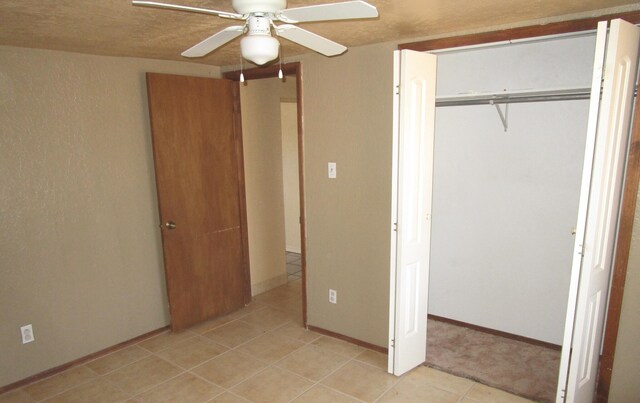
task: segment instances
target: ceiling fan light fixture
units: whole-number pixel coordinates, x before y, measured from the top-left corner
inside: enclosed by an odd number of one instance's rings
[[[279,53],[279,41],[275,38],[269,35],[247,35],[241,39],[240,48],[241,46],[241,53],[244,58],[258,65],[263,65],[268,62],[277,58]]]

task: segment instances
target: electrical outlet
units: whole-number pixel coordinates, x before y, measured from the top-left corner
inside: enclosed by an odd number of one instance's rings
[[[29,325],[22,326],[20,329],[22,337],[22,343],[24,344],[29,343],[34,341],[35,339],[32,326],[31,324],[27,324]]]
[[[329,302],[333,304],[337,304],[337,291],[332,289],[329,289]]]

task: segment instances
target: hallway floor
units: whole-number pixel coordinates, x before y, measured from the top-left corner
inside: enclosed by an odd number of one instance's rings
[[[527,400],[475,382],[422,366],[401,377],[386,374],[386,355],[304,329],[301,324],[301,280],[295,280],[256,297],[250,305],[230,315],[213,320],[176,334],[166,332],[46,379],[0,396],[0,402],[209,402],[407,402],[496,403],[527,402]]]
[[[298,253],[286,251],[286,263],[287,279],[289,282],[301,279],[301,255]]]

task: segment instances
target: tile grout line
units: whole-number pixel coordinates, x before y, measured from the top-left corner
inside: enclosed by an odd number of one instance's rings
[[[350,397],[358,401],[363,402],[362,400],[356,397],[344,392],[335,389],[328,385],[321,383],[325,380],[343,368],[350,362],[354,359],[352,358],[346,360],[343,364],[337,366],[334,370],[330,372],[325,376],[319,379],[314,385],[315,386],[321,386],[333,391]]]
[[[232,392],[230,388],[227,388],[214,382],[207,379],[200,375],[189,370],[188,373],[195,377],[204,381],[207,383],[217,387],[221,389],[222,391],[208,400],[206,401],[212,401],[218,397],[225,393],[230,393],[234,395],[234,396],[238,396],[236,394]],[[247,400],[245,399],[243,398],[243,400]]]
[[[347,359],[344,363],[336,367],[335,369],[319,380],[318,380],[316,384],[327,388],[333,391],[339,392],[357,400],[362,401],[362,400],[345,392],[339,391],[328,385],[321,383],[343,368],[347,365],[352,361],[354,360],[353,356],[352,358]],[[349,357],[344,357],[347,358]]]
[[[223,352],[204,361],[191,368],[188,369],[188,371],[192,371],[197,368],[202,366],[211,361],[219,357],[232,351],[235,351],[241,354],[250,356],[251,357],[257,359],[265,364],[270,365],[269,363],[260,358],[244,352],[239,350],[239,348],[247,344],[264,335],[272,332],[283,327],[292,322],[288,321],[281,325],[271,330],[264,330],[264,328],[259,328],[263,332],[250,339],[234,347],[229,346],[203,335],[202,336],[228,349],[228,350]],[[242,321],[244,323],[254,327],[258,328],[258,327],[246,322]],[[291,340],[295,340],[295,339],[284,336]],[[241,320],[241,318],[233,320]],[[306,344],[306,342],[299,341]],[[217,386],[223,386],[215,384]],[[228,322],[228,324],[232,322]]]
[[[477,383],[476,381],[470,381],[472,382],[470,386],[462,395],[460,400],[462,400],[465,398],[467,398],[467,396],[472,389],[474,388]],[[471,400],[474,400],[472,399],[468,398]]]
[[[170,382],[171,381],[187,373],[187,371],[183,371],[171,377],[142,390],[134,394],[126,392],[125,390],[125,393],[129,394],[131,399],[135,399],[140,396],[160,386]]]
[[[319,337],[310,341],[305,341],[282,335],[278,335],[286,339],[302,343],[302,345],[275,361],[270,363],[265,361],[261,358],[238,350],[238,352],[245,354],[268,365],[263,369],[234,385],[227,390],[231,392],[231,388],[235,388],[248,381],[269,369],[269,368],[287,372],[311,383],[311,386],[295,397],[293,398],[295,399],[305,393],[316,385],[313,380],[310,379],[278,366],[277,364],[301,349],[312,344],[316,340],[322,336]],[[289,324],[294,322],[290,320],[262,334],[269,334],[274,335],[276,331],[283,328]],[[234,350],[239,348],[249,343],[255,339],[252,339],[234,348]]]
[[[170,381],[188,372],[187,370],[176,364],[164,358],[159,356],[155,353],[151,353],[155,358],[159,359],[180,370],[180,372],[174,376],[168,378],[153,385],[134,394],[124,391],[126,393],[132,396],[138,396],[152,390],[152,389]],[[158,351],[163,351],[167,349],[163,349]]]
[[[427,382],[428,385],[434,388],[445,392],[454,394],[459,396],[458,402],[465,398],[469,392],[469,391],[478,383],[470,379],[462,377],[442,371],[436,369],[431,367],[426,366],[424,367],[456,378],[467,379],[470,383],[469,387],[463,392],[459,393],[451,390],[445,389],[438,384],[430,382]]]
[[[54,374],[44,379],[30,385],[26,385],[23,387],[16,390],[22,390],[29,395],[32,400],[36,402],[42,402],[53,398],[69,391],[77,387],[85,385],[101,376],[84,364],[83,364],[76,367],[72,367],[58,374]],[[34,397],[27,391],[25,389],[30,386],[39,384],[44,382],[48,380],[66,373],[81,367],[85,367],[96,376],[94,376],[79,383],[69,387],[67,387],[58,393],[54,394],[38,400]]]
[[[239,353],[248,354],[239,350],[245,345],[266,334],[276,335],[278,330],[282,330],[286,326],[298,324],[295,320],[290,319],[271,329],[257,326],[241,319],[245,317],[268,307],[286,314],[290,317],[290,312],[282,311],[278,305],[269,303],[262,303],[264,306],[207,330],[203,333],[189,330],[190,337],[164,345],[157,349],[144,347],[139,342],[133,345],[142,350],[146,355],[102,374],[98,373],[90,368],[86,367],[95,377],[65,389],[57,394],[48,398],[54,397],[67,391],[99,379],[103,380],[130,398],[136,398],[161,385],[168,383],[181,376],[189,374],[234,395],[230,388],[221,387],[191,371],[216,358],[235,350]],[[176,375],[147,387],[134,394],[124,390],[107,377],[120,370],[152,357],[162,360],[180,371]],[[180,345],[196,341],[196,339],[202,339],[219,345],[229,350],[221,353],[190,368],[185,368],[159,355],[163,352],[167,351]],[[267,365],[265,368],[231,387],[235,387],[269,368],[277,369],[294,374],[302,379],[308,380],[312,385],[301,394],[303,394],[318,384],[343,395],[351,396],[320,383],[352,361],[369,366],[377,368],[373,365],[357,359],[358,355],[368,349],[364,349],[354,356],[346,356],[340,353],[334,353],[346,359],[344,363],[340,365],[324,377],[317,381],[312,380],[276,365],[292,354],[307,346],[311,346],[321,349],[323,348],[312,344],[322,337],[339,341],[340,340],[325,336],[319,335],[311,340],[304,340],[287,335],[279,334],[278,336],[301,344],[299,347],[277,360],[271,363],[250,354],[248,355]],[[218,328],[234,322],[240,321],[254,327],[259,328],[262,332],[254,337],[234,347],[230,346],[204,335]],[[105,357],[122,351],[129,347],[115,351]],[[171,333],[165,332],[154,337],[160,337]],[[296,296],[286,296],[285,298],[293,298]]]
[[[308,342],[302,342],[304,345],[292,351],[273,363],[268,363],[261,359],[250,354],[250,356],[266,363],[267,367],[234,385],[231,387],[234,388],[246,382],[270,368],[287,372],[311,383],[309,387],[289,401],[295,400],[316,386],[321,386],[341,394],[357,400],[363,401],[355,397],[340,391],[334,389],[326,385],[320,383],[352,361],[361,362],[355,358],[358,356],[350,357],[337,353],[333,353],[346,359],[344,363],[340,365],[321,379],[316,381],[294,372],[286,368],[283,368],[277,365],[280,362],[301,349],[307,346],[311,346],[322,350],[322,347],[313,345],[314,342],[323,337],[328,337],[321,335],[319,337]],[[280,329],[290,323],[290,320],[282,325],[272,330],[273,331]],[[340,341],[342,340],[329,337],[327,338]],[[291,340],[301,341],[292,338],[288,338]],[[287,338],[287,336],[281,336]],[[364,352],[367,349],[363,349]],[[368,365],[370,364],[364,363],[362,363]]]
[[[389,387],[385,390],[384,390],[382,394],[375,399],[374,398],[374,402],[379,402],[385,395],[399,384],[402,380],[404,376],[400,376],[398,377],[392,374],[389,374],[395,377],[396,377],[396,381]]]
[[[28,384],[14,390],[21,391],[30,399],[36,401],[43,401],[34,398],[26,389],[31,386],[36,385],[69,372],[76,368],[84,367],[95,376],[63,389],[54,395],[45,397],[44,399],[50,399],[54,397],[67,392],[73,389],[89,383],[98,379],[103,379],[116,388],[129,395],[131,394],[117,387],[113,382],[108,380],[107,376],[119,370],[143,360],[153,355],[158,358],[167,361],[156,353],[170,349],[176,344],[179,344],[204,335],[191,330],[186,331],[193,334],[184,340],[169,345],[154,351],[141,345],[145,342],[171,333],[167,330],[155,336],[111,352],[108,354],[97,358],[77,366],[75,366],[64,371],[40,380],[34,383]],[[88,364],[123,351],[134,346],[141,349],[148,355],[132,361],[126,364],[111,370],[103,374],[100,374],[89,367]],[[207,331],[213,330],[226,324],[232,322],[264,308],[264,307],[232,320],[229,322],[221,324]],[[217,341],[208,339],[227,348],[231,348]],[[179,365],[175,365],[170,362],[170,364],[175,366],[179,369],[183,369]],[[265,330],[262,334],[269,332],[269,330]],[[271,307],[277,310],[277,307]],[[259,301],[254,301],[259,303]],[[264,305],[271,306],[266,304]]]
[[[151,338],[113,352],[107,355],[82,364],[92,375],[92,377],[38,401],[55,398],[71,390],[93,382],[104,381],[109,385],[120,391],[130,399],[134,399],[160,386],[168,383],[184,375],[188,374],[209,384],[220,388],[221,392],[211,397],[209,401],[213,400],[225,393],[246,400],[231,390],[248,381],[269,369],[283,371],[307,381],[310,385],[290,400],[297,399],[317,386],[345,396],[362,401],[354,396],[331,387],[322,383],[349,364],[356,364],[377,370],[382,369],[372,363],[363,361],[357,358],[367,351],[376,351],[356,346],[361,350],[352,356],[330,350],[327,350],[347,360],[316,381],[277,365],[307,346],[322,350],[326,348],[313,344],[324,338],[347,344],[352,344],[336,338],[320,334],[311,340],[278,333],[288,326],[304,328],[291,316],[296,316],[294,312],[282,309],[283,305],[272,302],[264,302],[255,300],[251,302],[260,306],[228,321],[215,326],[202,333],[188,329],[189,337],[165,344],[160,344],[156,352],[139,345],[143,343],[172,333],[164,332]],[[266,366],[228,388],[206,379],[191,371],[232,351],[253,358]],[[177,374],[145,388],[134,394],[124,390],[107,378],[114,373],[151,357],[164,361],[179,370]],[[209,342],[228,349],[186,369],[169,359],[163,358],[160,354],[184,344],[194,343],[198,340]],[[299,343],[298,347],[272,362],[240,350],[250,343],[267,334]],[[229,346],[205,335],[222,327],[238,321],[260,330],[259,334],[234,347]],[[134,346],[142,350],[146,355],[100,375],[87,365],[98,360],[123,351]],[[287,320],[271,328],[256,325],[243,319],[250,315],[263,311],[268,308],[283,313]],[[438,385],[429,382],[429,385],[439,390],[459,396],[457,402],[467,399],[473,402],[481,403],[467,396],[478,383],[471,380],[470,386],[461,394],[442,388]],[[373,401],[378,402],[388,393],[402,381],[403,377],[398,377],[392,384],[383,391]],[[289,292],[282,292],[279,296],[283,302],[296,297]],[[36,401],[25,389],[29,384],[16,390],[26,394],[29,399]],[[54,375],[32,385],[43,382],[54,377]],[[275,301],[277,297],[273,297],[269,301]],[[71,371],[70,369],[58,375]]]
[[[123,393],[128,396],[128,399],[133,399],[135,395],[131,393],[125,391],[119,386],[107,378],[107,375],[114,372],[115,372],[115,370],[103,375],[102,376],[102,377],[106,382],[117,390],[122,392]]]
[[[271,364],[263,359],[250,354],[239,350],[239,348],[247,344],[261,336],[269,333],[265,331],[261,334],[233,348],[226,346],[229,350],[215,356],[195,366],[188,371],[198,368],[209,362],[221,356],[229,353],[233,351],[242,355],[250,357],[255,359],[265,364],[265,368],[251,375],[247,378],[242,380],[228,388],[221,385],[215,384],[215,382],[210,382],[215,385],[223,388],[228,391],[232,391],[230,389],[239,385],[249,379],[257,375],[267,369]]]

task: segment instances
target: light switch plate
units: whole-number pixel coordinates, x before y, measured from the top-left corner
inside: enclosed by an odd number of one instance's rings
[[[329,289],[329,302],[333,304],[337,304],[337,291],[333,289]]]
[[[337,176],[337,166],[335,162],[328,162],[328,178],[333,179],[335,179]]]

